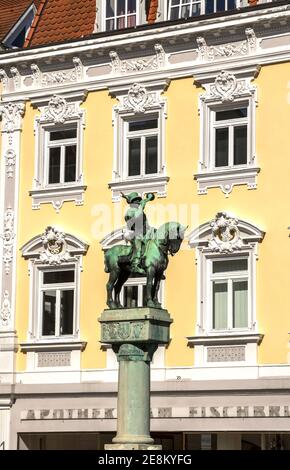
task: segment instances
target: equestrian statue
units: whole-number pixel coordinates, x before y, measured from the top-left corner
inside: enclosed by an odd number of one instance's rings
[[[117,245],[105,251],[105,272],[110,274],[107,286],[107,304],[110,309],[116,309],[123,308],[120,301],[120,294],[122,287],[130,276],[142,276],[146,277],[146,285],[145,304],[147,307],[162,308],[158,300],[158,293],[161,280],[165,278],[164,273],[168,265],[168,254],[175,255],[179,250],[187,227],[183,226],[176,222],[167,222],[157,229],[149,226],[144,210],[147,203],[154,200],[155,197],[153,193],[146,194],[144,200],[137,192],[133,192],[127,195],[121,194],[126,200],[129,206],[125,215],[126,228],[124,232],[124,238],[130,244],[124,245]]]

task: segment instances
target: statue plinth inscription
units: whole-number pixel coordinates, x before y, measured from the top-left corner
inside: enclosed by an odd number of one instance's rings
[[[118,413],[117,436],[113,439],[113,443],[106,446],[107,450],[114,450],[129,449],[127,450],[162,449],[154,444],[154,440],[150,437],[150,364],[158,345],[169,343],[169,328],[172,321],[167,310],[146,307],[140,308],[105,310],[99,320],[101,324],[101,339],[103,343],[111,344],[119,363],[118,396]]]

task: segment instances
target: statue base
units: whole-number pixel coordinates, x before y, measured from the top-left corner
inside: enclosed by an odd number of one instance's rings
[[[114,451],[125,450],[162,450],[162,446],[161,445],[147,444],[135,444],[131,443],[133,444],[107,444],[104,446],[105,450],[110,450]]]
[[[150,435],[150,366],[154,353],[160,344],[169,344],[169,329],[172,321],[167,310],[147,307],[140,308],[105,310],[99,320],[101,324],[101,341],[111,345],[117,357],[119,365],[117,435],[111,444],[106,445],[105,450],[161,450],[163,446],[155,445]]]

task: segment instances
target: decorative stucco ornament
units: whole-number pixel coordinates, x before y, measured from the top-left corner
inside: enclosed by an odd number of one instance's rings
[[[238,220],[231,217],[224,212],[219,212],[211,223],[212,237],[209,242],[208,246],[211,250],[220,252],[229,253],[234,251],[239,250],[243,247],[243,242],[240,236],[240,233],[238,227]]]
[[[66,261],[70,258],[69,252],[67,251],[67,247],[65,239],[65,234],[50,226],[48,226],[45,231],[44,235],[41,238],[44,250],[40,255],[40,260],[45,263],[52,265],[56,265]]]

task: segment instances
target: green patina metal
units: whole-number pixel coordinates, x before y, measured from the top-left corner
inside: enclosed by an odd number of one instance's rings
[[[146,297],[145,302],[148,307],[162,308],[157,298],[161,280],[164,276],[164,272],[168,265],[168,254],[173,255],[179,251],[184,235],[186,228],[177,222],[167,222],[157,229],[149,226],[144,210],[147,203],[155,199],[155,195],[149,192],[143,200],[135,191],[127,196],[123,195],[129,205],[125,218],[127,229],[125,232],[125,239],[130,242],[130,246],[118,245],[111,248],[105,252],[105,272],[110,273],[109,280],[107,284],[107,304],[110,309],[122,308],[120,300],[120,294],[122,287],[130,275],[140,275],[146,276]]]

